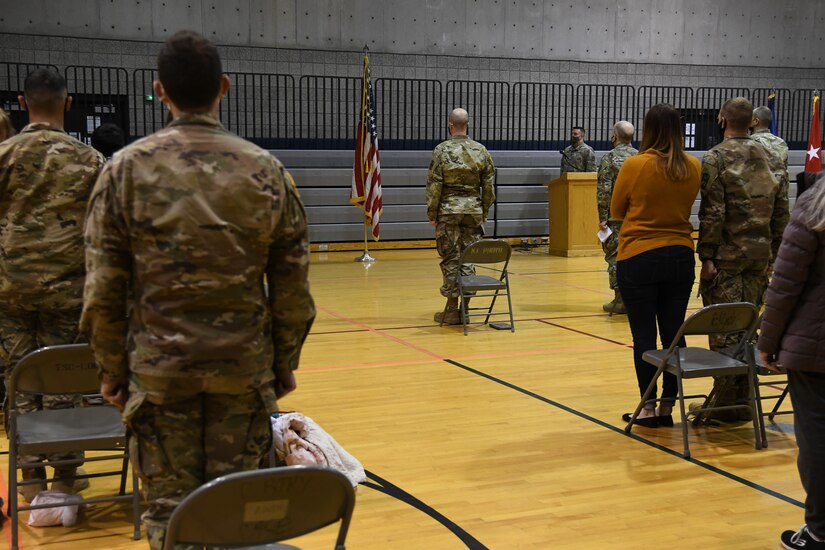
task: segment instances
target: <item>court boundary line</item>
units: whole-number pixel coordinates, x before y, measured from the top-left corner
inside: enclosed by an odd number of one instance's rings
[[[444,359],[444,362],[523,394],[527,396],[550,405],[556,408],[643,444],[677,458],[695,465],[752,489],[798,507],[804,509],[803,503],[791,497],[735,474],[692,457],[688,458],[683,457],[681,453],[633,433],[625,433],[624,430],[557,401],[551,399],[489,374],[460,363],[451,359]]]
[[[360,484],[394,498],[425,514],[446,528],[452,533],[471,550],[489,550],[486,546],[464,529],[437,510],[396,485],[376,475],[369,470],[365,470],[368,477],[378,482],[377,484],[368,480]]]

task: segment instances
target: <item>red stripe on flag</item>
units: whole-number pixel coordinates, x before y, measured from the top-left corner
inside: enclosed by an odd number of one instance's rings
[[[808,148],[806,153],[805,172],[818,172],[822,171],[822,162],[820,118],[819,96],[814,96],[813,103],[813,109],[811,127],[809,137]]]

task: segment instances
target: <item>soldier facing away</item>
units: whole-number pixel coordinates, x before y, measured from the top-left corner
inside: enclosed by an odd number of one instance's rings
[[[617,220],[610,217],[610,206],[614,185],[620,169],[626,159],[638,153],[637,149],[633,148],[631,144],[635,130],[632,124],[627,121],[619,121],[613,126],[611,138],[614,148],[602,157],[598,170],[597,181],[597,205],[599,217],[599,225],[601,230],[611,229],[611,233],[602,244],[608,268],[609,286],[614,292],[613,300],[603,305],[604,311],[622,314],[626,312],[618,287],[616,275],[616,262],[618,250],[619,233],[621,228],[621,220]]]
[[[63,129],[64,115],[72,103],[62,76],[52,69],[40,68],[29,74],[24,83],[24,94],[18,98],[22,108],[28,112],[29,124],[18,134],[0,144],[0,363],[8,380],[14,366],[22,357],[40,347],[73,343],[77,340],[84,280],[83,230],[87,200],[105,160],[96,151],[68,135]],[[79,396],[59,395],[17,399],[18,410],[24,414],[40,409],[68,408],[80,403]],[[75,488],[76,466],[55,466],[55,491],[72,492]],[[42,459],[63,460],[82,458],[82,453],[60,453],[47,456],[20,456],[20,462],[35,462]],[[44,483],[20,486],[20,492],[28,501],[47,487]],[[23,480],[45,479],[44,468],[23,468]],[[89,484],[85,480],[78,480],[78,489]]]
[[[86,237],[88,274],[81,328],[87,331],[101,372],[101,393],[107,401],[123,409],[123,419],[131,430],[130,449],[133,465],[147,489],[150,505],[143,518],[151,548],[161,548],[170,514],[181,500],[203,483],[227,473],[257,468],[271,445],[270,414],[277,410],[276,400],[296,388],[295,374],[302,346],[316,314],[308,283],[309,247],[304,209],[290,177],[279,162],[266,151],[228,132],[217,119],[218,105],[230,87],[215,46],[196,33],[182,30],[170,38],[160,50],[154,91],[174,115],[174,121],[165,128],[121,150],[103,170],[90,200]]]
[[[571,131],[571,144],[561,151],[561,173],[572,172],[596,172],[595,154],[593,149],[584,142],[585,132],[584,128],[580,126],[574,126]]]
[[[436,228],[436,243],[443,279],[441,294],[447,298],[445,311],[437,312],[434,317],[436,322],[448,324],[460,324],[459,303],[459,293],[456,280],[457,274],[466,275],[475,274],[472,265],[458,265],[461,252],[470,244],[481,239],[488,212],[495,200],[494,184],[495,170],[492,158],[485,147],[468,137],[469,119],[466,109],[457,108],[452,111],[449,117],[448,128],[452,138],[439,144],[434,150],[427,177],[427,213],[429,221]]]
[[[782,187],[784,193],[787,197],[789,190],[788,157],[788,147],[786,142],[781,138],[771,133],[770,128],[773,116],[772,111],[767,107],[761,106],[754,109],[751,124],[751,137],[763,146],[768,154],[769,166]]]
[[[697,253],[702,263],[700,289],[704,305],[737,302],[750,302],[760,308],[767,287],[769,265],[775,257],[782,239],[782,234],[789,218],[787,194],[772,173],[765,148],[749,137],[747,132],[752,116],[752,105],[747,99],[739,97],[726,101],[718,114],[718,123],[724,131],[724,140],[705,154],[702,165],[701,203],[699,213],[700,226]],[[747,396],[748,386],[747,377],[737,377],[724,395],[718,395],[717,405],[730,404]],[[735,337],[711,338],[711,348],[718,349],[736,344]],[[733,420],[729,412],[713,412],[715,418]],[[713,385],[717,394],[724,386],[725,382],[719,378]],[[736,417],[745,418],[741,411],[733,411]]]

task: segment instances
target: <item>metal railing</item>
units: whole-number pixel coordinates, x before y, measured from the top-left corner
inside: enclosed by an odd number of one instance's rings
[[[589,143],[597,149],[608,149],[612,125],[622,118],[636,124],[638,139],[644,131],[644,115],[655,103],[670,103],[680,110],[685,122],[687,149],[709,149],[721,138],[715,121],[719,108],[728,97],[741,96],[750,98],[755,105],[766,105],[771,91],[776,93],[777,132],[795,150],[807,146],[813,89],[728,88],[671,86],[646,86],[520,82],[453,80],[445,82],[430,79],[376,78],[374,84],[379,137],[382,149],[427,150],[447,137],[447,116],[454,107],[465,107],[471,115],[471,135],[491,149],[528,150],[557,150],[567,145],[571,126],[585,126]],[[228,73],[232,85],[218,112],[226,128],[266,148],[352,149],[361,104],[361,77],[306,75],[297,80],[289,74]],[[77,113],[67,116],[67,129],[83,140],[101,122],[115,122],[122,126],[132,140],[163,128],[168,112],[155,96],[151,86],[158,73],[153,69],[137,69],[130,74],[118,67],[69,66],[64,71]],[[14,125],[21,128],[27,118],[15,103],[26,75],[40,64],[0,63],[0,105],[10,111]]]

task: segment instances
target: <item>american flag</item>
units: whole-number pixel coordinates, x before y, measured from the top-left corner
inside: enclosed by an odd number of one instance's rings
[[[362,84],[361,114],[357,130],[354,166],[350,202],[363,209],[366,223],[370,224],[374,240],[379,240],[379,220],[382,209],[382,194],[380,176],[380,166],[374,96],[371,83],[368,56],[365,54]]]

